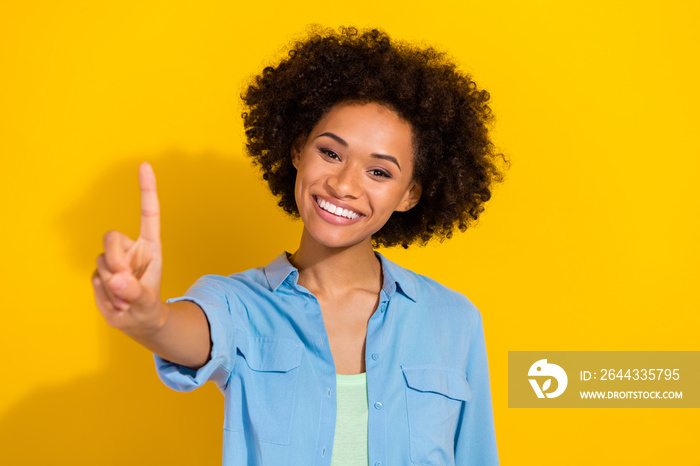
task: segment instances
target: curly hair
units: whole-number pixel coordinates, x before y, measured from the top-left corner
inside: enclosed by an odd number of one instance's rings
[[[414,178],[421,182],[422,194],[418,204],[406,212],[394,212],[387,222],[372,238],[373,246],[425,245],[429,240],[451,238],[455,227],[462,231],[475,223],[490,197],[493,184],[502,181],[508,162],[502,154],[496,152],[488,131],[493,115],[488,105],[489,93],[479,89],[469,75],[459,72],[445,54],[432,48],[420,48],[393,40],[385,33],[376,29],[359,32],[356,28],[324,29],[315,26],[304,40],[295,41],[287,56],[275,66],[267,66],[250,84],[241,96],[245,110],[243,114],[248,153],[259,167],[273,194],[279,197],[279,206],[295,217],[299,216],[294,193],[296,173],[289,152],[298,138],[307,136],[320,119],[335,105],[346,102],[377,102],[390,108],[411,125],[414,142]]]

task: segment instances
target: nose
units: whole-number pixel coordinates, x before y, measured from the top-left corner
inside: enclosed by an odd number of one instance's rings
[[[328,179],[327,183],[332,193],[339,199],[346,197],[357,198],[359,194],[360,185],[359,187],[358,168],[350,164],[344,164],[337,169]]]

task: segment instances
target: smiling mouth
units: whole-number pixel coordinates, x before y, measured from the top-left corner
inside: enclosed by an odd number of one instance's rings
[[[363,216],[351,210],[341,208],[329,202],[315,196],[314,198],[319,207],[324,210],[337,216],[346,218],[351,219],[355,219]]]

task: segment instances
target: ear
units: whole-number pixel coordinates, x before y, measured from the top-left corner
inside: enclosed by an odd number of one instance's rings
[[[292,146],[291,151],[291,157],[293,166],[298,169],[299,161],[300,163],[301,153],[302,149],[303,149],[306,138],[302,135],[295,140]]]
[[[409,210],[415,206],[418,202],[421,196],[422,192],[422,186],[418,180],[413,180],[409,186],[401,201],[398,207],[394,210],[404,212]]]

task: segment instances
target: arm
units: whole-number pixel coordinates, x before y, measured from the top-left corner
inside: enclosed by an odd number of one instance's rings
[[[161,303],[163,320],[163,324],[152,331],[141,334],[137,333],[126,333],[133,339],[164,359],[192,369],[197,369],[203,366],[209,359],[211,350],[210,331],[206,316],[199,306],[190,301],[179,301],[171,303]]]
[[[97,258],[97,268],[93,274],[92,279],[97,307],[109,325],[121,330],[136,341],[165,359],[190,368],[199,368],[207,362],[211,350],[210,331],[206,316],[198,305],[187,301],[164,303],[160,301],[160,286],[162,274],[162,251],[160,237],[160,213],[155,176],[149,163],[143,163],[139,169],[139,180],[141,191],[141,224],[139,237],[135,241],[119,232],[111,231],[104,235],[104,252]]]

